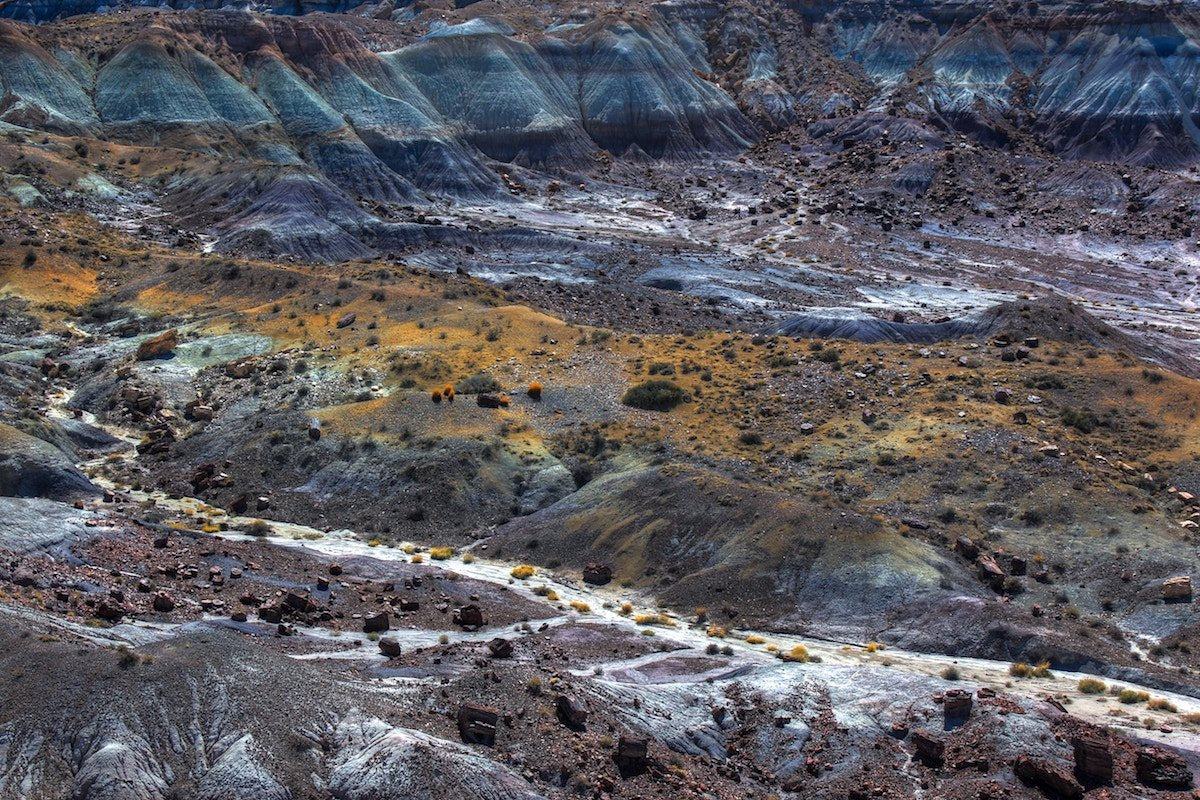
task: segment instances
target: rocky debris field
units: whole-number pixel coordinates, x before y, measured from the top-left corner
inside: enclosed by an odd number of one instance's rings
[[[1200,149],[1190,106],[1200,24],[1192,4],[755,3],[736,0],[565,6],[480,2],[95,7],[82,0],[13,0],[0,5],[0,754],[0,800],[253,800],[787,798],[1179,798],[1200,796],[1200,637],[1194,581],[1200,577],[1200,453],[1195,168]]]

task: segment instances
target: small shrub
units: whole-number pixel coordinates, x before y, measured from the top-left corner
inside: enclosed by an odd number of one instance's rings
[[[796,663],[807,663],[809,660],[809,655],[805,646],[801,645],[797,645],[785,653],[781,653],[778,657],[785,661]]]
[[[437,404],[442,401],[442,393],[440,389],[434,389],[431,393],[431,399],[433,403]]]
[[[727,630],[721,626],[715,625],[710,625],[707,629],[706,633],[708,637],[715,638],[724,638],[727,634]]]
[[[582,601],[571,601],[569,604],[571,608],[580,613],[586,614],[591,612],[590,604]]]
[[[475,562],[476,558],[473,553],[468,552],[463,555],[461,559],[464,564],[470,564]]]
[[[1081,409],[1065,408],[1061,417],[1064,424],[1069,427],[1073,427],[1083,433],[1088,434],[1092,433],[1099,423],[1094,413],[1089,409]]]
[[[478,374],[464,379],[458,382],[453,388],[457,393],[466,395],[471,394],[480,394],[500,391],[501,387],[499,383],[493,376],[486,374]]]
[[[961,676],[959,669],[956,666],[950,665],[941,670],[941,676],[944,680],[951,681],[956,681],[960,680]]]
[[[531,676],[526,683],[526,688],[529,693],[535,695],[540,695],[542,691],[542,679],[538,676]]]
[[[447,560],[453,557],[455,553],[455,548],[451,546],[440,546],[436,547],[432,547],[429,552],[430,558],[434,560]]]
[[[741,444],[748,446],[757,446],[763,444],[763,439],[761,435],[754,431],[744,431],[739,435],[738,439]]]
[[[624,602],[621,607],[620,612],[623,615],[628,615],[632,613],[633,609],[632,604],[628,602]]]
[[[536,573],[536,568],[530,565],[523,564],[517,566],[512,569],[510,574],[514,578],[521,580],[527,579]]]
[[[745,637],[744,641],[749,644],[755,645],[762,644],[766,642],[765,638],[755,635],[750,635]]]
[[[1009,669],[1009,674],[1015,677],[1022,678],[1052,678],[1053,674],[1050,669],[1049,662],[1044,661],[1036,665],[1031,665],[1025,662],[1017,662],[1011,665]]]
[[[656,625],[669,627],[673,627],[675,623],[663,614],[639,614],[634,617],[635,623],[639,625]]]
[[[644,410],[659,411],[669,411],[689,399],[690,395],[687,391],[670,381],[664,380],[648,380],[629,388],[620,399],[624,405]]]
[[[1080,680],[1077,687],[1080,692],[1086,694],[1102,694],[1108,689],[1107,684],[1103,681],[1095,678],[1085,677]]]
[[[648,367],[648,374],[653,375],[672,375],[676,372],[673,364],[666,362],[651,362]]]
[[[1128,688],[1120,690],[1117,694],[1117,699],[1123,704],[1135,704],[1149,701],[1150,696],[1147,692]]]
[[[1162,711],[1168,713],[1177,713],[1178,710],[1176,706],[1168,700],[1160,698],[1150,699],[1147,705],[1148,710]]]
[[[841,354],[839,350],[832,348],[826,348],[819,350],[813,354],[813,358],[823,363],[834,364],[839,362]]]
[[[526,392],[529,397],[534,400],[541,400],[543,388],[541,382],[534,381],[529,384]]]

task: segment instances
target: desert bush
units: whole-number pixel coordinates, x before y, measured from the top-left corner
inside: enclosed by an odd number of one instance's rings
[[[961,676],[959,669],[955,666],[949,665],[942,670],[940,674],[943,679],[949,681],[956,681],[960,680]]]
[[[1122,704],[1135,704],[1149,701],[1150,697],[1147,692],[1128,688],[1118,690],[1117,697]]]
[[[749,446],[754,446],[761,445],[763,442],[762,436],[758,433],[754,431],[744,431],[739,435],[738,439],[741,444]]]
[[[1075,428],[1081,432],[1087,434],[1093,432],[1099,423],[1095,415],[1091,410],[1086,408],[1076,409],[1068,407],[1062,411],[1061,419],[1066,426]]]
[[[813,358],[823,363],[834,364],[840,361],[841,354],[839,350],[832,348],[825,348],[817,351],[813,354]]]
[[[535,574],[536,568],[531,565],[524,564],[514,567],[511,571],[511,576],[517,579],[524,580]]]
[[[1095,678],[1085,677],[1079,681],[1077,687],[1080,692],[1086,694],[1103,694],[1107,689],[1107,684],[1103,681]]]
[[[778,657],[784,661],[796,663],[805,663],[809,661],[809,655],[805,646],[801,645],[796,645],[790,650],[784,653],[780,653]]]
[[[501,387],[499,383],[493,376],[481,373],[471,376],[460,381],[453,387],[456,392],[460,394],[480,394],[500,391]]]
[[[755,635],[750,635],[745,637],[744,641],[749,644],[755,645],[762,644],[766,642],[765,638]]]
[[[651,362],[648,367],[647,372],[651,375],[673,375],[675,371],[674,365],[668,362]]]
[[[529,384],[526,392],[529,397],[534,400],[540,400],[542,395],[543,387],[540,382],[534,381]]]
[[[1017,662],[1012,664],[1009,669],[1009,674],[1015,677],[1024,678],[1053,678],[1048,662],[1043,661],[1036,665],[1031,665],[1025,662]]]
[[[591,609],[589,604],[585,602],[576,600],[569,603],[571,608],[580,613],[590,613]]]
[[[442,401],[442,394],[440,389],[434,389],[431,393],[431,399],[433,403],[437,404]]]
[[[621,402],[625,405],[643,410],[662,411],[669,411],[687,400],[690,396],[688,392],[671,381],[663,380],[648,380],[630,387],[621,398]]]
[[[648,614],[639,614],[634,617],[635,623],[639,625],[657,625],[669,627],[674,627],[674,622],[664,615],[647,613]]]
[[[1167,700],[1162,698],[1156,698],[1150,700],[1147,704],[1147,708],[1151,710],[1167,712],[1168,713],[1177,713],[1178,709],[1174,704]]]
[[[451,546],[439,546],[435,547],[432,547],[429,552],[430,558],[434,560],[446,560],[451,558],[455,553],[455,548]]]

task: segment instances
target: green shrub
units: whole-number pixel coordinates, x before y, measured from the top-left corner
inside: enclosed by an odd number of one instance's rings
[[[839,362],[841,354],[839,350],[832,348],[825,348],[814,353],[813,358],[821,362],[831,364]]]
[[[669,411],[687,400],[690,396],[688,392],[671,381],[663,380],[648,380],[631,387],[626,391],[621,400],[624,405],[644,410],[661,411]]]
[[[1146,702],[1151,698],[1147,692],[1128,688],[1120,690],[1117,695],[1118,700],[1123,704],[1134,704]]]
[[[1064,424],[1069,427],[1073,427],[1083,433],[1088,434],[1093,432],[1099,423],[1094,413],[1089,409],[1082,409],[1066,408],[1062,413],[1061,417]]]
[[[648,367],[648,374],[653,375],[672,375],[676,372],[673,364],[666,362],[651,362]]]
[[[502,387],[496,379],[490,375],[486,374],[478,374],[459,381],[454,387],[455,393],[467,395],[487,393],[500,391]]]

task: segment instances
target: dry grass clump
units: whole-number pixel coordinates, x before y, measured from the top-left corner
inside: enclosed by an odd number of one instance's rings
[[[1178,709],[1174,704],[1167,700],[1162,698],[1156,698],[1150,700],[1147,704],[1148,710],[1160,711],[1170,713],[1177,713]]]
[[[531,565],[523,564],[513,568],[510,573],[512,577],[521,580],[525,580],[532,576],[536,573],[536,568]]]
[[[1107,689],[1107,684],[1103,681],[1095,678],[1085,677],[1080,680],[1077,687],[1080,692],[1086,694],[1103,694]]]
[[[805,663],[809,661],[810,656],[805,646],[801,645],[796,645],[788,652],[780,653],[778,657],[784,661],[796,663]]]
[[[1149,701],[1150,697],[1149,693],[1144,691],[1127,688],[1118,691],[1116,696],[1120,703],[1131,705]]]
[[[646,614],[639,614],[634,617],[635,623],[639,625],[655,625],[672,627],[676,624],[669,618],[662,614],[654,614],[648,613]]]
[[[569,603],[571,608],[580,613],[590,613],[591,609],[589,604],[585,602],[576,600]]]
[[[1025,662],[1017,662],[1011,665],[1009,669],[1009,674],[1015,677],[1022,678],[1052,678],[1053,674],[1050,669],[1049,662],[1044,661],[1036,665],[1031,665]]]
[[[447,560],[453,557],[455,553],[455,548],[451,546],[437,546],[431,548],[429,552],[430,558],[434,560]]]
[[[529,384],[526,392],[529,397],[534,400],[541,400],[543,389],[542,383],[535,381]]]

